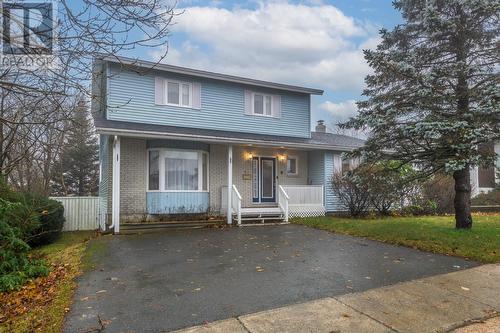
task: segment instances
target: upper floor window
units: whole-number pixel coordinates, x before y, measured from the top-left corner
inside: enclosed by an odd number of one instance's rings
[[[270,95],[266,95],[257,93],[253,93],[253,114],[259,115],[272,116],[272,96]]]
[[[279,118],[280,118],[281,114],[281,96],[246,90],[245,93],[245,113],[251,115]]]
[[[167,104],[177,106],[191,107],[192,84],[176,81],[167,80],[166,89],[165,93],[167,98],[166,97]]]
[[[167,105],[199,109],[201,108],[201,101],[200,84],[195,82],[187,82],[170,79],[166,79],[158,77],[155,78],[155,103],[159,105]]]

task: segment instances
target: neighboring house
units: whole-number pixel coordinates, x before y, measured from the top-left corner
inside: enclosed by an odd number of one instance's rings
[[[491,166],[487,168],[482,167],[476,168],[471,169],[471,180],[472,196],[476,196],[480,193],[488,192],[493,190],[497,184],[500,184],[500,143],[499,142],[495,143],[485,144],[479,148],[485,150],[490,154],[496,153],[497,155],[495,166]]]
[[[228,223],[239,223],[251,218],[277,218],[287,221],[289,217],[322,215],[337,210],[337,202],[329,186],[329,179],[334,172],[348,166],[341,158],[341,154],[363,145],[364,140],[328,133],[322,121],[311,133],[311,95],[322,95],[322,90],[275,83],[173,66],[113,57],[95,60],[93,87],[93,112],[96,130],[100,137],[100,171],[101,225],[111,227],[117,232],[125,223],[153,221],[165,215],[207,213],[226,216]]]

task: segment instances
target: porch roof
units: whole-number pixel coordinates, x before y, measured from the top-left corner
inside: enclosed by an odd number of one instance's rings
[[[226,131],[181,127],[131,122],[117,121],[97,117],[93,120],[98,134],[102,134],[128,136],[151,138],[162,138],[208,142],[215,142],[241,144],[253,144],[267,146],[286,146],[298,148],[314,148],[319,149],[349,151],[362,146],[365,141],[357,138],[337,134],[316,132],[311,132],[311,138],[305,138],[281,136],[257,134],[231,131]]]

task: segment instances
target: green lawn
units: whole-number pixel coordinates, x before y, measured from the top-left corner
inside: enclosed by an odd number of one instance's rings
[[[0,322],[0,333],[14,332],[19,333],[30,333],[34,332],[49,333],[61,332],[64,316],[69,309],[76,284],[75,278],[85,269],[85,262],[91,251],[86,250],[89,238],[95,237],[95,232],[86,231],[78,232],[64,232],[58,240],[51,244],[32,250],[32,254],[44,258],[51,267],[51,272],[49,276],[35,279],[24,286],[21,290],[10,293],[0,294],[0,302],[6,304],[11,303],[16,304],[22,314],[8,317],[8,321]]]
[[[500,262],[500,215],[474,215],[473,220],[473,226],[471,230],[454,230],[454,216],[402,217],[372,218],[359,219],[334,217],[325,217],[294,219],[293,223],[300,224],[337,233],[364,237],[398,245],[402,245],[422,250],[467,258],[484,263],[493,263]]]

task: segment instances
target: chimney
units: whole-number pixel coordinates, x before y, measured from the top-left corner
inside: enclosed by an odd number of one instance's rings
[[[315,130],[317,132],[327,133],[326,132],[326,125],[324,125],[324,120],[318,120],[317,123]]]

